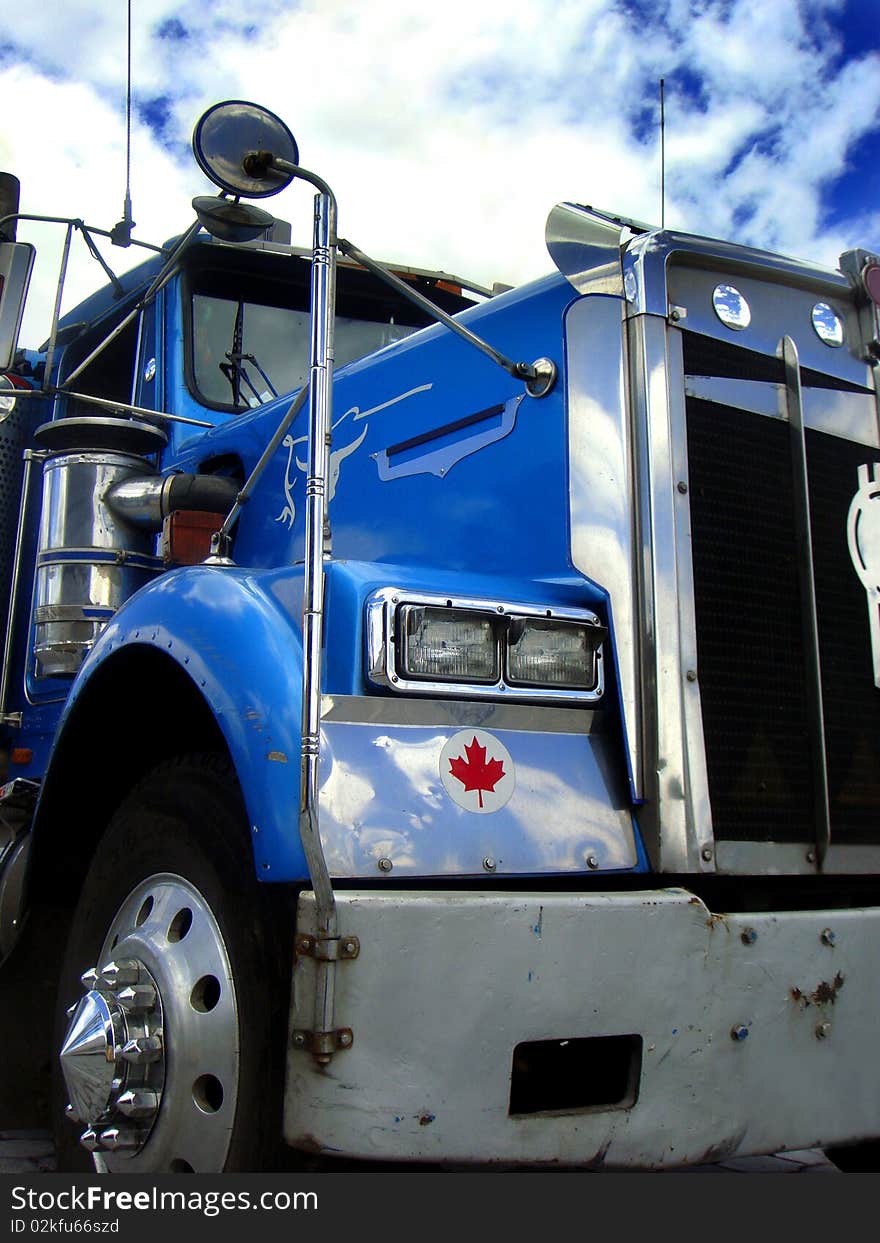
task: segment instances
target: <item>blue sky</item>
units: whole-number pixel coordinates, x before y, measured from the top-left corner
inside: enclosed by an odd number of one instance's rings
[[[191,220],[190,198],[209,189],[189,155],[192,126],[202,109],[222,98],[256,98],[284,116],[297,136],[304,163],[325,175],[339,195],[341,232],[379,257],[460,272],[481,281],[519,282],[550,269],[542,235],[547,212],[560,199],[590,202],[647,220],[659,220],[658,80],[666,78],[667,225],[758,245],[833,265],[842,249],[858,245],[880,251],[880,43],[877,0],[451,0],[437,7],[400,0],[264,0],[256,7],[233,0],[134,0],[132,189],[138,236],[155,242],[181,230]],[[71,0],[51,6],[0,0],[0,166],[21,176],[24,211],[77,216],[108,228],[120,217],[124,186],[125,0]],[[58,235],[31,225],[40,256],[26,331],[42,337]],[[275,211],[293,221],[295,241],[309,241],[309,194],[297,186],[275,201]],[[95,265],[76,258],[67,306],[100,278]],[[110,248],[107,258],[120,269],[134,261],[133,252]]]

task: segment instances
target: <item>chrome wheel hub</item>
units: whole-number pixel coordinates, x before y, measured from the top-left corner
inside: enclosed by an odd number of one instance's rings
[[[159,1108],[164,1082],[163,1018],[161,998],[154,979],[143,962],[133,958],[112,960],[98,970],[91,969],[81,978],[88,991],[75,1007],[60,1053],[62,1069],[70,1100],[66,1113],[71,1120],[90,1123],[82,1138],[84,1145],[93,1150],[100,1147],[137,1150],[145,1143]],[[131,1125],[120,1129],[109,1124],[116,1118],[131,1119]],[[109,1123],[106,1128],[96,1131],[102,1122]]]
[[[228,953],[215,918],[204,896],[184,878],[166,873],[147,878],[130,893],[114,917],[100,950],[97,966],[83,973],[84,996],[69,1011],[70,1021],[59,1056],[70,1102],[65,1113],[73,1122],[86,1125],[79,1140],[89,1151],[102,1151],[107,1168],[130,1171],[222,1171],[229,1146],[237,1094],[239,1060],[237,1008]]]

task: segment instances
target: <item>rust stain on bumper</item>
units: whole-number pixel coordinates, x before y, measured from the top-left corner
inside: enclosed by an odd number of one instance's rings
[[[821,1006],[829,1004],[833,1005],[836,1001],[837,995],[843,987],[845,977],[839,971],[831,982],[821,981],[812,992],[807,992],[797,987],[793,987],[790,991],[791,998],[805,1009],[811,1005]]]

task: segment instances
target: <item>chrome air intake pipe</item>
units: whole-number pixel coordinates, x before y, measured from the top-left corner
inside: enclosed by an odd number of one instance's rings
[[[111,485],[104,494],[103,501],[117,518],[135,528],[155,532],[160,531],[165,518],[180,510],[193,510],[224,515],[235,502],[240,486],[235,480],[217,476],[204,476],[180,473],[162,477],[151,475],[134,476],[121,479]]]

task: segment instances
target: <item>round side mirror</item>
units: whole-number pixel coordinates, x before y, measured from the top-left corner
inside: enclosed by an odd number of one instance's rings
[[[196,124],[193,135],[193,152],[199,166],[208,178],[228,193],[254,198],[274,195],[291,183],[294,173],[280,172],[272,165],[275,158],[296,165],[299,161],[298,148],[291,131],[277,115],[259,105],[242,100],[231,100],[215,104],[205,112]]]

